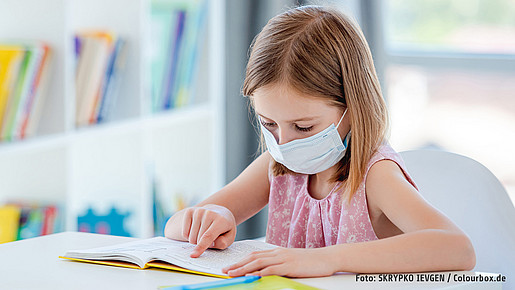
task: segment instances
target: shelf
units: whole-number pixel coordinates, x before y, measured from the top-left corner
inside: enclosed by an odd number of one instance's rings
[[[117,134],[134,133],[143,130],[147,130],[155,128],[164,128],[180,124],[186,122],[193,122],[208,118],[213,115],[209,104],[201,104],[188,107],[168,110],[145,117],[92,125],[87,127],[80,128],[75,131],[67,133],[54,134],[9,142],[0,143],[0,156],[7,154],[24,154],[32,152],[39,152],[60,147],[66,147],[68,142],[77,138],[89,138]]]
[[[160,112],[148,117],[145,117],[144,120],[146,127],[154,128],[158,128],[170,126],[184,122],[191,122],[210,117],[213,114],[212,109],[209,104],[200,104],[187,107]]]
[[[45,151],[45,150],[54,149],[60,147],[66,147],[68,139],[68,135],[64,133],[59,133],[61,134],[56,134],[44,136],[38,136],[28,139],[2,143],[0,145],[0,157],[8,155],[19,154],[26,154]]]
[[[0,5],[0,39],[35,39],[45,41],[52,47],[53,57],[51,79],[38,133],[35,137],[0,144],[0,202],[20,197],[35,200],[48,200],[62,204],[66,211],[65,230],[77,230],[77,218],[90,208],[101,214],[113,206],[122,211],[130,209],[131,215],[126,226],[133,236],[146,238],[152,234],[153,180],[159,178],[163,188],[161,194],[164,199],[178,193],[205,197],[220,188],[225,181],[225,120],[224,116],[225,98],[225,60],[225,0],[209,0],[203,51],[196,61],[199,65],[190,103],[186,106],[151,114],[151,51],[150,30],[152,26],[150,11],[151,0],[44,0],[23,0],[1,0]],[[77,128],[75,101],[75,56],[73,37],[79,30],[96,29],[112,31],[127,40],[127,61],[113,116],[107,122]],[[180,3],[190,0],[168,0]],[[50,14],[40,12],[49,10]]]

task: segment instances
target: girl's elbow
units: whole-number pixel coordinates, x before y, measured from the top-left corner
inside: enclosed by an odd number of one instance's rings
[[[476,257],[473,247],[468,254],[465,260],[465,265],[464,270],[467,271],[471,271],[475,268],[476,262]]]
[[[461,251],[461,267],[460,267],[462,270],[469,271],[473,270],[476,264],[476,258],[475,251],[473,245],[471,241],[467,235],[463,234],[460,238],[459,245],[458,246]]]

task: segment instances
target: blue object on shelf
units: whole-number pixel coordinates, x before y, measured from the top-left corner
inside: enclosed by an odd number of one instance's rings
[[[78,230],[81,232],[86,232],[124,236],[130,237],[132,235],[125,229],[124,225],[127,219],[130,215],[130,212],[122,214],[118,212],[116,208],[112,207],[110,211],[107,215],[97,215],[91,207],[89,207],[85,215],[79,216],[77,220],[78,222]]]

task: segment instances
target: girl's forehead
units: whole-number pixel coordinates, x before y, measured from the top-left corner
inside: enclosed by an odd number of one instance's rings
[[[298,91],[284,85],[268,85],[256,89],[252,97],[255,109],[258,114],[265,116],[268,118],[280,120],[290,120],[301,117],[327,114],[338,109],[330,105],[327,101],[322,98],[309,95]]]

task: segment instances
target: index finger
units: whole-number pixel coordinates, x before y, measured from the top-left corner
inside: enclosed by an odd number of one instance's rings
[[[190,255],[191,258],[196,258],[200,256],[205,250],[214,245],[214,242],[219,235],[215,234],[214,231],[214,223],[212,223],[209,227],[204,233],[197,244],[193,251]]]

